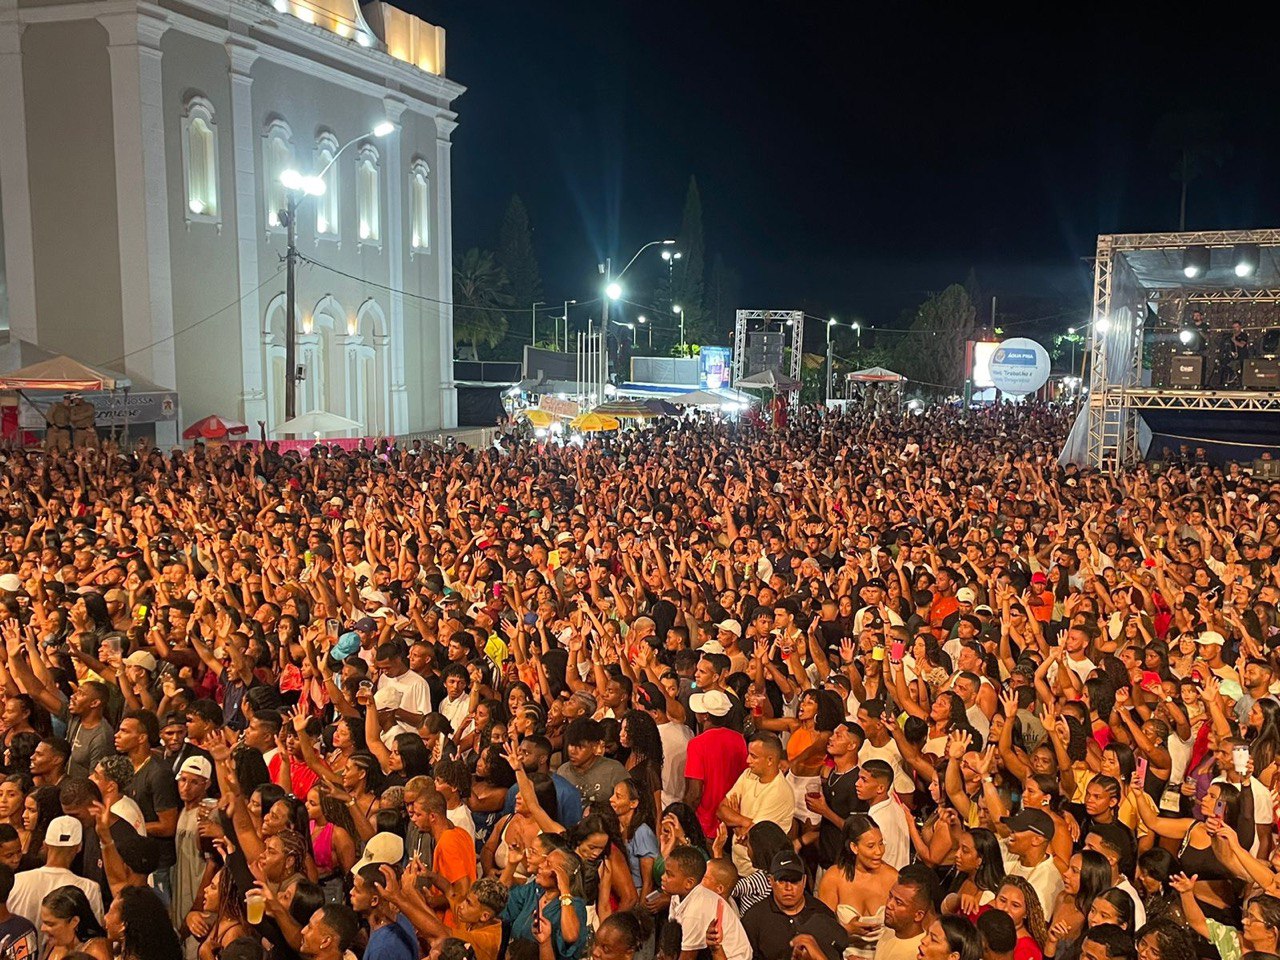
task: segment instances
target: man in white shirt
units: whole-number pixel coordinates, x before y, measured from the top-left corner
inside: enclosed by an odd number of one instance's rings
[[[396,719],[412,728],[420,726],[426,715],[432,712],[430,688],[425,679],[409,669],[406,650],[401,640],[380,644],[375,653],[375,666],[379,673],[378,689],[393,688],[400,692],[400,702],[396,712]]]
[[[909,862],[911,849],[909,828],[903,806],[891,792],[895,774],[890,764],[883,760],[871,759],[862,764],[855,786],[855,791],[859,799],[869,804],[868,814],[880,828],[885,846],[884,862],[896,870],[901,870]]]
[[[457,663],[451,663],[442,670],[441,676],[446,692],[446,698],[439,706],[439,712],[448,719],[455,734],[459,731],[470,709],[469,678],[465,667]]]
[[[1004,866],[1007,873],[1025,878],[1037,893],[1047,916],[1051,914],[1057,897],[1064,885],[1061,873],[1057,868],[1049,851],[1049,846],[1054,836],[1055,826],[1051,817],[1042,811],[1031,809],[1003,819],[1012,834],[1005,842]]]
[[[778,736],[770,733],[756,735],[748,746],[747,769],[742,773],[721,802],[717,812],[719,818],[734,829],[737,839],[732,848],[733,862],[741,874],[751,873],[752,865],[740,840],[756,822],[773,821],[785,832],[790,830],[795,808],[795,791],[779,769],[785,753]]]
[[[669,917],[681,924],[682,935],[681,952],[692,954],[707,949],[707,929],[713,923],[719,922],[719,935],[727,960],[748,960],[752,955],[751,945],[737,913],[730,904],[702,883],[706,870],[706,858],[697,848],[685,845],[675,848],[667,858],[661,884],[662,890],[670,896]]]
[[[77,886],[85,893],[95,917],[101,922],[103,915],[101,891],[97,883],[73,873],[70,868],[80,849],[83,837],[81,823],[73,817],[60,815],[49,823],[44,842],[46,861],[44,866],[17,874],[7,903],[11,912],[32,922],[40,930],[40,909],[44,896],[56,889],[69,885]],[[43,949],[43,935],[41,935],[41,949]]]

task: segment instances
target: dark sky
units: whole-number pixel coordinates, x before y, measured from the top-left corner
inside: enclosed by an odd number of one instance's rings
[[[1075,11],[1047,23],[1040,7],[1009,8],[1016,20],[939,13],[939,5],[648,3],[458,3],[400,1],[448,31],[448,74],[469,89],[454,105],[460,116],[453,155],[455,249],[493,245],[508,197],[519,192],[530,210],[548,300],[597,295],[594,269],[606,252],[625,259],[643,242],[676,232],[689,175],[696,175],[702,194],[709,260],[717,252],[744,277],[743,307],[805,308],[891,324],[900,310],[976,268],[983,287],[998,294],[1088,299],[1090,255],[1098,232],[1176,229],[1179,202],[1171,152],[1154,149],[1152,134],[1165,113],[1206,108],[1221,113],[1233,155],[1191,187],[1189,228],[1280,225],[1274,61],[1265,30],[1207,6],[1185,22],[1168,14],[1129,24]]]

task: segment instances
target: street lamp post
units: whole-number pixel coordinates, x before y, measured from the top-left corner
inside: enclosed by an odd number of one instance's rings
[[[569,327],[568,306],[577,304],[576,299],[564,300],[562,318],[565,324],[564,335],[564,351],[568,353],[569,333]]]
[[[667,262],[669,275],[668,279],[667,304],[670,305],[674,300],[674,285],[673,274],[675,261],[682,258],[682,252],[678,251],[664,250],[662,253],[663,260]]]
[[[861,327],[859,321],[853,321],[852,326],[856,334],[856,345],[858,350],[860,350],[860,337]]]
[[[532,302],[531,311],[531,346],[536,346],[536,316],[537,308],[546,304],[546,302],[540,301]]]
[[[292,168],[280,172],[279,181],[286,191],[286,210],[282,212],[286,227],[286,243],[285,394],[285,417],[288,421],[296,416],[298,371],[296,360],[296,271],[298,259],[296,222],[299,205],[308,196],[322,196],[326,190],[325,175],[345,150],[354,144],[372,138],[385,138],[396,130],[396,124],[383,120],[368,133],[362,134],[344,143],[318,174],[307,176]]]
[[[677,304],[672,304],[671,310],[679,316],[680,346],[682,356],[684,355],[686,343],[685,342],[685,317],[683,307]]]
[[[639,324],[646,326],[647,332],[647,345],[649,349],[652,349],[652,326],[647,325],[647,317],[644,315],[639,315],[637,319]]]
[[[672,238],[649,241],[640,247],[624,267],[615,277],[612,273],[612,267],[611,258],[607,258],[601,268],[605,278],[605,295],[603,309],[604,321],[606,325],[609,321],[610,302],[622,299],[624,291],[620,283],[621,279],[642,253],[650,247],[656,245],[673,245],[676,241]]]
[[[833,366],[832,349],[832,328],[838,323],[834,317],[829,319],[826,325],[826,369],[825,400],[829,406],[832,397]]]

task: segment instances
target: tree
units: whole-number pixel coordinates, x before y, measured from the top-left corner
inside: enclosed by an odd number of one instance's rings
[[[687,192],[680,231],[678,235],[676,249],[682,253],[681,259],[675,263],[673,303],[680,306],[684,312],[686,340],[693,339],[690,332],[703,322],[704,312],[704,293],[705,255],[701,200],[695,177],[691,176]]]
[[[1223,137],[1223,115],[1207,110],[1191,110],[1165,115],[1158,124],[1153,137],[1155,149],[1175,158],[1170,176],[1180,184],[1179,230],[1183,232],[1186,228],[1187,198],[1189,185],[1205,173],[1208,166],[1220,167],[1232,154],[1232,147]]]
[[[472,248],[455,261],[453,281],[454,315],[454,346],[469,345],[472,359],[479,359],[479,348],[482,343],[491,350],[506,337],[508,326],[506,312],[512,305],[507,277],[491,252]]]
[[[699,339],[702,343],[730,343],[736,319],[736,310],[740,304],[741,279],[737,272],[727,266],[718,253],[714,259],[707,287],[705,318],[698,331]]]
[[[542,292],[539,268],[533,245],[532,231],[526,206],[518,195],[513,195],[509,203],[500,229],[496,263],[505,273],[512,305],[518,310],[527,310],[535,302],[541,299]]]
[[[959,284],[952,284],[940,293],[932,295],[917,311],[909,332],[898,345],[896,360],[900,371],[913,379],[946,387],[960,388],[964,379],[964,359],[966,342],[974,336],[976,310],[964,287]]]

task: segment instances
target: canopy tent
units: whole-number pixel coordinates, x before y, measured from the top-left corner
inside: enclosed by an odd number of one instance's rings
[[[321,410],[312,410],[295,417],[278,425],[275,429],[275,434],[315,435],[361,429],[362,425],[358,422],[336,414]]]
[[[768,389],[778,392],[789,392],[799,390],[801,386],[801,382],[771,369],[767,369],[751,376],[740,379],[734,383],[734,388],[744,388]]]
[[[901,382],[908,379],[902,375],[882,366],[874,366],[847,374],[847,380],[857,382]]]
[[[592,412],[603,416],[621,419],[648,419],[658,415],[648,408],[646,404],[635,400],[619,399],[614,399],[601,404],[595,407]]]
[[[618,430],[620,426],[619,420],[613,417],[599,414],[593,412],[579,415],[570,422],[570,428],[583,432],[604,432]]]
[[[131,386],[131,380],[113,371],[92,367],[65,356],[55,356],[0,376],[0,389],[10,390],[76,392],[89,392],[127,388]]]
[[[667,398],[670,403],[683,406],[704,407],[721,407],[731,404],[740,403],[749,404],[756,399],[745,394],[740,394],[735,397],[726,396],[722,393],[705,390],[694,390]]]

